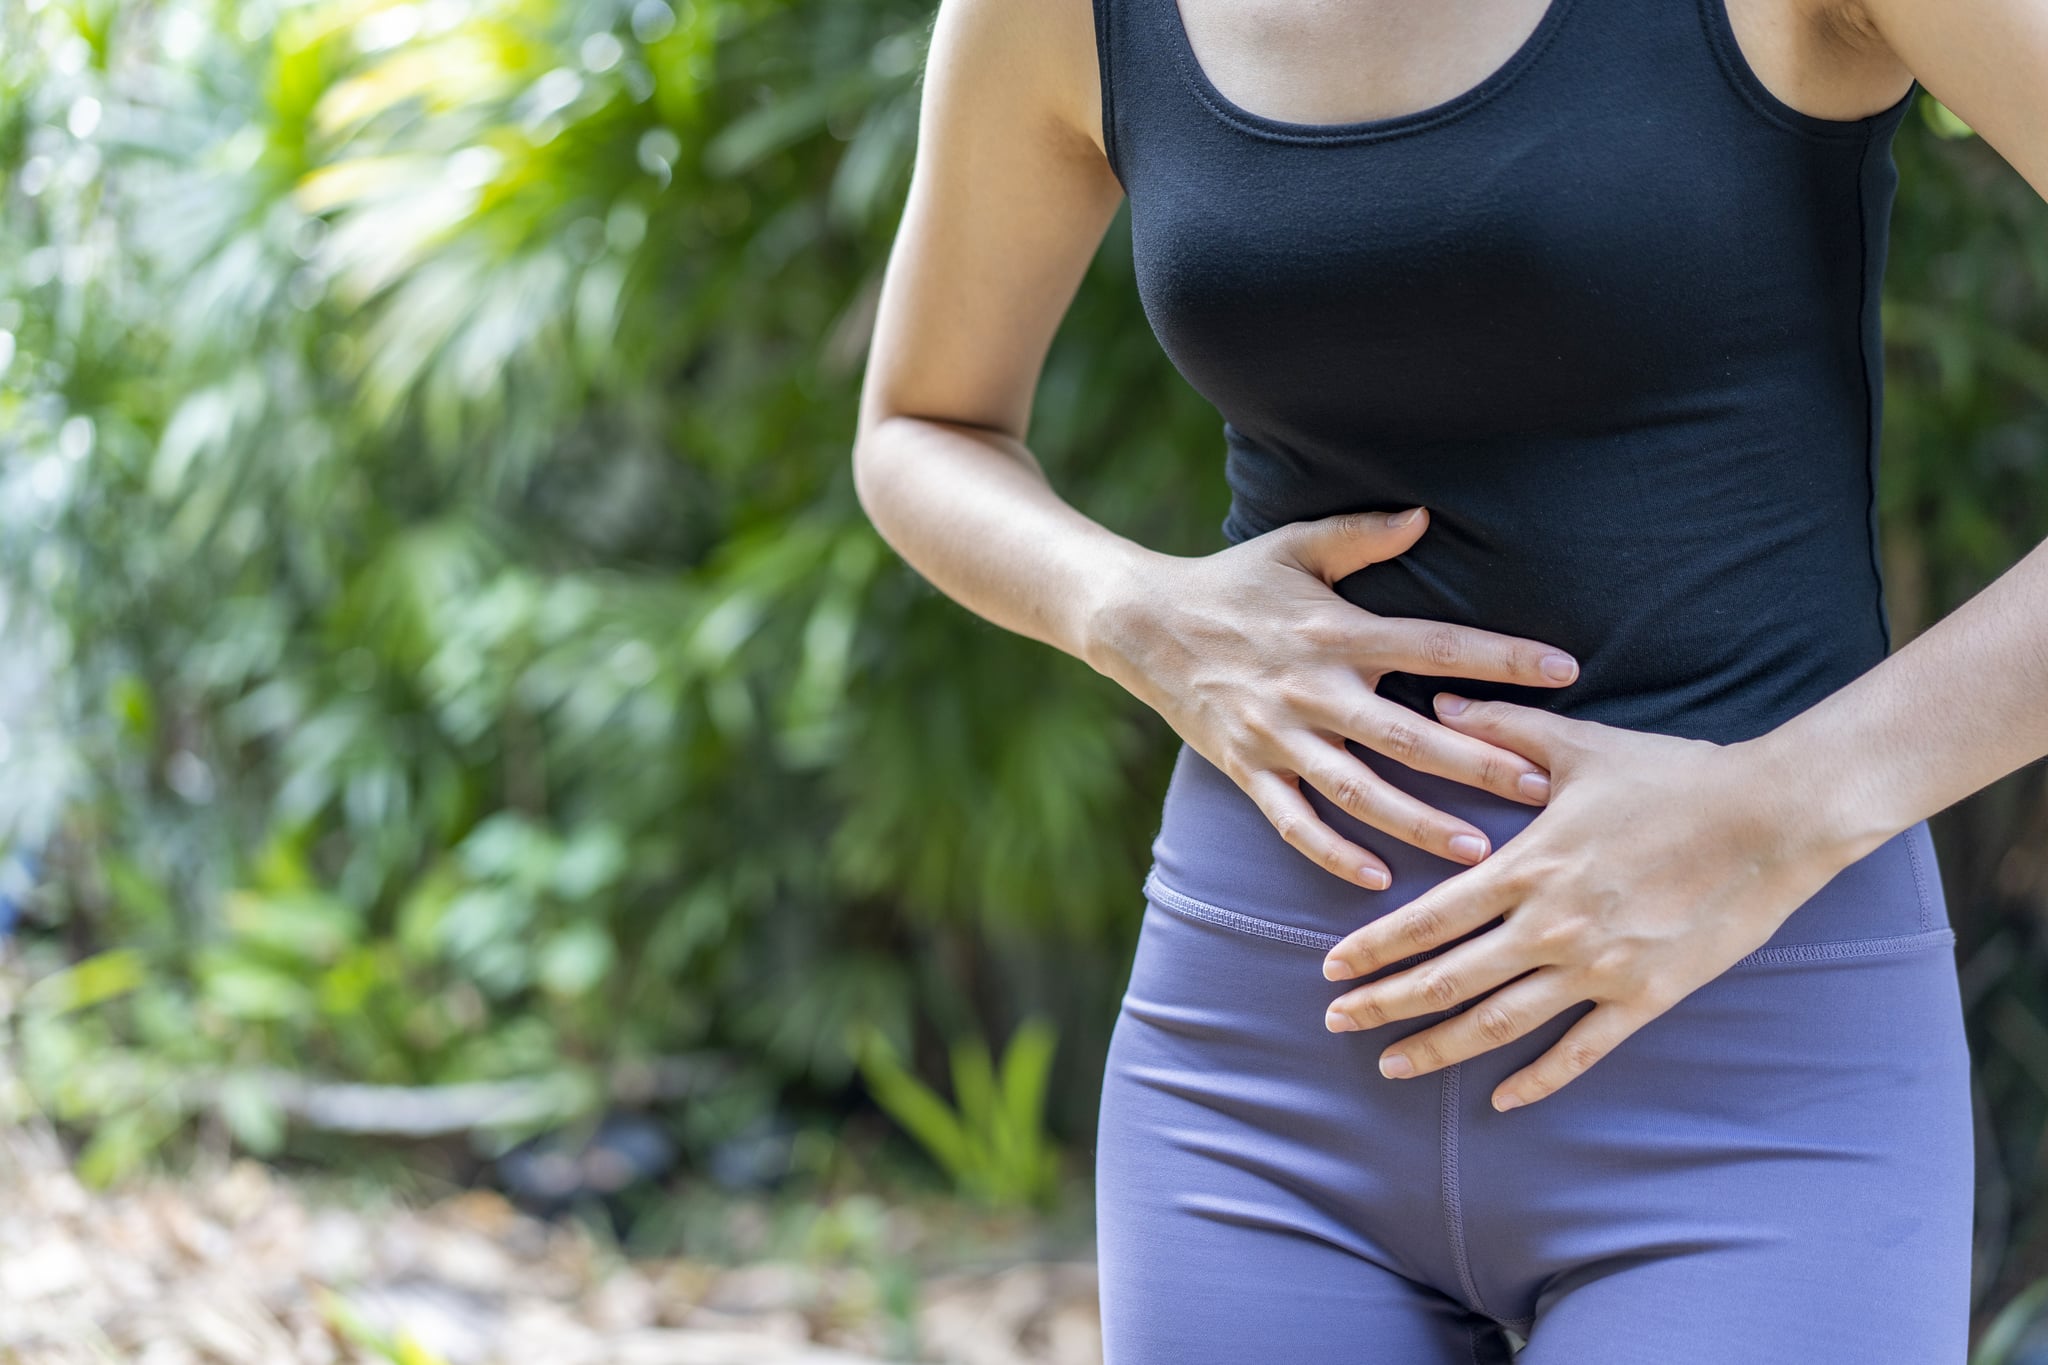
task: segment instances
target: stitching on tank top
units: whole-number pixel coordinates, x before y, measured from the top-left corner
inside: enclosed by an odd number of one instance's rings
[[[1114,99],[1115,69],[1114,62],[1116,5],[1113,0],[1092,0],[1096,20],[1095,29],[1098,45],[1098,66],[1100,77],[1105,158],[1120,184],[1123,180],[1115,129],[1115,110]]]
[[[1871,151],[1876,142],[1874,130],[1866,135],[1858,167],[1856,191],[1859,235],[1860,291],[1857,327],[1859,364],[1865,392],[1865,456],[1866,496],[1865,529],[1879,636],[1886,654],[1891,652],[1892,634],[1886,605],[1878,532],[1879,385],[1876,378],[1876,363],[1869,340],[1870,307],[1877,290],[1871,278],[1868,171]]]
[[[1912,933],[1767,946],[1752,951],[1729,966],[1730,971],[1761,964],[1876,957],[1912,952],[1955,941],[1955,930],[1946,924]],[[1188,918],[1257,937],[1327,951],[1341,941],[1340,936],[1288,925],[1235,911],[1190,897],[1164,884],[1155,868],[1147,872],[1142,891],[1160,907]],[[1385,965],[1379,971],[1390,974],[1422,961],[1431,955],[1427,950]]]

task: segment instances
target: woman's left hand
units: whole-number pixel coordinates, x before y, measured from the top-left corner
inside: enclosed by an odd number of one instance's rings
[[[1725,745],[1603,725],[1501,701],[1468,701],[1439,693],[1437,712],[1445,725],[1523,754],[1551,773],[1551,799],[1532,821],[1491,855],[1347,936],[1326,956],[1325,977],[1346,981],[1466,934],[1502,915],[1504,922],[1420,963],[1347,993],[1332,1002],[1325,1026],[1338,1033],[1439,1011],[1491,990],[1474,1005],[1387,1048],[1382,1073],[1421,1075],[1507,1043],[1582,1000],[1596,1002],[1545,1054],[1501,1083],[1492,1096],[1497,1110],[1542,1099],[1588,1069],[1628,1036],[1767,941],[1790,914],[1848,864],[1800,803],[1799,784],[1766,765],[1758,745]],[[1406,1057],[1413,1071],[1400,1073],[1394,1057]]]

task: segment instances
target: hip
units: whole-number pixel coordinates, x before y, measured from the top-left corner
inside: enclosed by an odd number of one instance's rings
[[[1310,946],[1327,946],[1466,868],[1362,823],[1305,782],[1301,790],[1318,815],[1342,836],[1375,852],[1390,868],[1393,884],[1383,892],[1363,888],[1328,871],[1285,842],[1250,796],[1192,747],[1182,744],[1165,798],[1144,889],[1149,897],[1179,912],[1248,933]],[[1767,942],[1735,966],[1776,960],[1880,952],[1954,941],[1930,829],[1923,819],[1845,868],[1791,914]],[[1359,759],[1393,786],[1481,828],[1497,851],[1536,818],[1541,809],[1408,766],[1354,744]]]

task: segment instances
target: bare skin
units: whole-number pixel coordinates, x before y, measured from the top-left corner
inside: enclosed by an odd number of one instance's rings
[[[1372,828],[1470,866],[1332,949],[1325,975],[1345,981],[1502,917],[1502,924],[1435,958],[1337,998],[1324,1024],[1339,1029],[1416,1016],[1492,991],[1482,1003],[1393,1046],[1418,1075],[1509,1042],[1579,1001],[1597,1002],[1550,1050],[1495,1089],[1497,1108],[1544,1098],[1763,941],[1834,874],[1900,831],[2048,751],[2048,543],[1864,677],[1759,739],[1724,746],[1597,725],[1499,701],[1425,718],[1376,695],[1385,671],[1568,687],[1541,670],[1548,643],[1364,612],[1330,588],[1344,573],[1403,552],[1428,530],[1426,511],[1400,527],[1374,512],[1294,524],[1205,557],[1165,556],[1109,531],[1057,495],[1024,440],[1047,348],[1122,197],[1102,151],[1100,98],[1089,0],[941,0],[927,69],[917,165],[882,290],[853,455],[859,498],[883,538],[936,587],[985,619],[1079,657],[1158,710],[1181,737],[1244,788],[1290,845],[1333,873],[1373,888],[1389,884],[1385,863],[1322,822],[1300,790],[1304,781]],[[1744,56],[1773,95],[1816,118],[1856,119],[1891,106],[1915,76],[2048,194],[2048,10],[2036,0],[1726,0]],[[1181,0],[1182,19],[1203,69],[1225,97],[1268,118],[1315,123],[1383,117],[1443,102],[1486,77],[1540,21],[1545,0],[1452,0],[1431,7],[1391,0]],[[1478,829],[1388,786],[1344,747],[1345,737],[1412,766],[1542,808],[1498,853]],[[1971,680],[1967,706],[1955,705],[1956,679]]]

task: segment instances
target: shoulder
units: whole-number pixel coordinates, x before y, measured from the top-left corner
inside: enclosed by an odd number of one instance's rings
[[[1078,151],[1091,147],[1097,156],[1104,155],[1102,136],[1102,94],[1095,33],[1096,5],[1109,0],[940,0],[934,17],[925,80],[945,80],[984,108],[1000,107],[1003,113]]]

